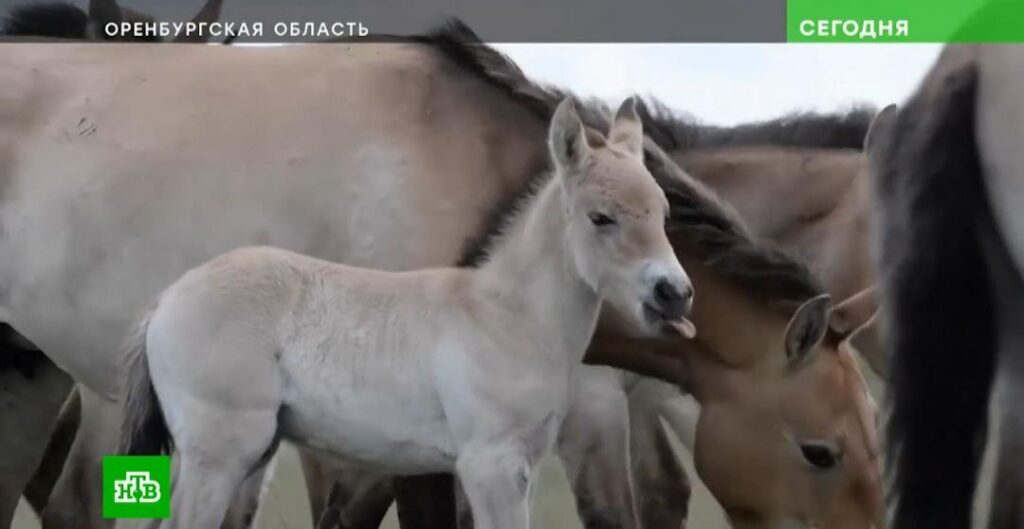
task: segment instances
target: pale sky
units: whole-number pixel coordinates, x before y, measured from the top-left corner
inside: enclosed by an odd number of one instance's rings
[[[839,111],[858,103],[872,104],[880,108],[890,103],[900,103],[911,94],[942,48],[937,45],[901,44],[496,44],[497,48],[508,54],[533,78],[569,88],[581,96],[598,96],[614,104],[629,94],[653,95],[673,109],[687,112],[708,123],[726,125],[773,118],[797,110]]]

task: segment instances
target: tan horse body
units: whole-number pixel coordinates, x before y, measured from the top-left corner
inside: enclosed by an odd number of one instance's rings
[[[381,268],[419,268],[452,263],[466,239],[480,233],[492,204],[521,186],[544,162],[544,118],[535,114],[525,91],[495,89],[495,82],[459,65],[427,42],[384,45],[291,47],[276,49],[95,48],[26,46],[3,58],[3,110],[14,118],[1,133],[6,160],[17,160],[13,170],[0,175],[3,256],[13,256],[0,283],[0,315],[98,395],[83,397],[90,423],[117,421],[102,395],[116,395],[117,346],[132,314],[183,270],[230,248],[251,243],[274,244],[335,261]],[[78,458],[111,441],[79,438],[74,447]],[[79,123],[96,124],[93,133],[79,133]],[[96,477],[61,478],[69,491],[77,480]],[[68,526],[87,520],[79,508]],[[782,385],[791,381],[771,374]],[[442,111],[459,105],[460,113]]]

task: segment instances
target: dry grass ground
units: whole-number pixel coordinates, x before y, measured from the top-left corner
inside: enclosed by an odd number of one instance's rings
[[[275,464],[273,478],[269,483],[269,493],[266,497],[257,516],[257,529],[306,529],[312,527],[305,487],[295,451],[291,446],[284,446]],[[581,525],[575,511],[572,495],[559,463],[553,458],[548,458],[542,466],[540,484],[537,492],[532,526],[536,528],[581,529]],[[681,445],[677,444],[676,448],[683,457],[692,480],[694,488],[688,527],[692,529],[723,529],[728,527],[720,508],[705,487],[697,479],[689,456]],[[38,529],[39,525],[31,511],[23,501],[16,516],[13,529]],[[869,376],[869,382],[877,399],[882,397],[882,387],[877,378]],[[398,529],[397,520],[392,508],[382,529]],[[974,527],[984,527],[981,523],[986,517],[985,508],[979,508]],[[991,476],[994,460],[988,456],[983,471],[985,477]],[[983,484],[982,492],[979,496],[979,505],[988,505],[988,488]]]

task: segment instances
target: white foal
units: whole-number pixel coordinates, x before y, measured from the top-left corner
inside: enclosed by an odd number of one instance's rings
[[[618,112],[607,141],[587,136],[571,101],[562,102],[553,118],[548,137],[555,172],[522,207],[492,246],[487,261],[478,269],[439,269],[398,273],[355,268],[272,248],[237,249],[192,270],[164,291],[131,346],[132,370],[127,398],[124,452],[135,453],[174,443],[178,467],[172,494],[172,516],[160,526],[199,529],[218,527],[242,479],[262,466],[279,439],[396,474],[455,471],[464,486],[477,527],[484,529],[528,529],[528,500],[537,460],[551,447],[567,409],[573,373],[583,358],[604,300],[646,335],[660,333],[669,324],[683,330],[693,290],[663,231],[669,203],[642,163],[642,129],[631,99]]]

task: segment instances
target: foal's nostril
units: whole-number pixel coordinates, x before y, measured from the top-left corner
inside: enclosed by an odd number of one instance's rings
[[[689,309],[690,301],[693,296],[692,288],[687,285],[682,292],[674,285],[666,280],[662,279],[657,282],[654,287],[654,298],[657,303],[663,312],[665,317],[670,320],[677,320],[683,317]]]

